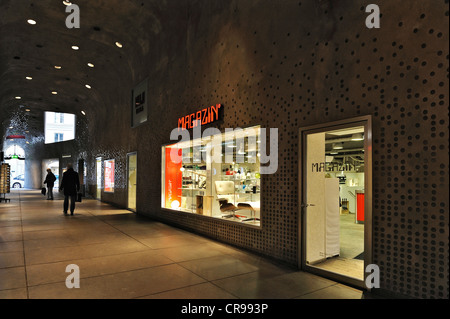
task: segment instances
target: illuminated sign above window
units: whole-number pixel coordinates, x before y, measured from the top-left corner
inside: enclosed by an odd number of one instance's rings
[[[178,130],[182,130],[189,129],[196,127],[200,121],[201,125],[205,125],[219,120],[223,119],[223,107],[220,103],[203,109],[194,113],[185,116],[178,119]]]

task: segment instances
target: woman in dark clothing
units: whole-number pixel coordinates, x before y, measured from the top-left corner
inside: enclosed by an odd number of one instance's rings
[[[63,210],[64,208],[64,214],[67,215],[68,208],[69,204],[69,197],[70,199],[70,211],[72,216],[75,208],[75,203],[77,195],[80,189],[80,184],[79,177],[78,173],[73,170],[72,164],[67,164],[67,171],[63,175],[62,181],[59,189],[64,191],[64,197],[65,195]]]
[[[44,184],[46,184],[48,190],[47,195],[47,200],[53,200],[53,191],[54,183],[56,180],[56,178],[54,174],[52,173],[50,168],[46,170],[48,173],[45,180],[44,179]]]

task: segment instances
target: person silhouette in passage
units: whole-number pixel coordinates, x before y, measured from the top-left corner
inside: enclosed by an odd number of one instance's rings
[[[62,189],[64,192],[64,200],[63,209],[64,215],[67,215],[68,210],[69,206],[69,197],[70,199],[70,212],[72,216],[75,209],[75,203],[77,195],[80,189],[80,184],[79,177],[78,173],[74,171],[72,164],[69,163],[67,166],[67,171],[63,173],[63,176],[61,184],[59,188],[60,192]]]
[[[55,176],[52,172],[50,168],[49,169],[48,167],[47,172],[48,173],[45,179],[44,184],[46,184],[48,190],[47,195],[47,200],[53,200],[53,192],[54,182],[56,181],[56,177]]]

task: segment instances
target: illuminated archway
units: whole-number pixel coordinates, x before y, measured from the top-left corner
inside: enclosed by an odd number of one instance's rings
[[[23,148],[15,144],[10,146],[5,150],[4,155],[5,162],[9,164],[11,173],[10,178],[11,182],[10,184],[11,188],[23,188],[25,185],[25,152]]]

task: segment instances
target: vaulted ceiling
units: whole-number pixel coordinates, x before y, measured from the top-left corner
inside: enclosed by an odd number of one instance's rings
[[[152,37],[159,33],[160,23],[154,12],[158,12],[159,1],[105,0],[80,0],[73,3],[78,6],[80,15],[80,28],[67,28],[66,21],[76,11],[66,12],[68,2],[60,0],[0,0],[0,119],[2,130],[0,134],[4,140],[6,136],[13,134],[26,135],[24,142],[43,138],[44,126],[44,111],[51,111],[73,113],[81,119],[93,115],[106,105],[103,101],[106,93],[111,91],[111,87],[125,80],[132,82],[133,68],[148,53]],[[30,24],[30,18],[36,24]]]

